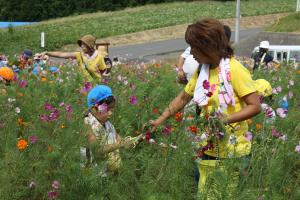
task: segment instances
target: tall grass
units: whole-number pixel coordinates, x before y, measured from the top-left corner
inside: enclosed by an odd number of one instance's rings
[[[54,190],[52,185],[53,181],[57,181],[61,184],[57,190],[59,199],[144,199],[148,200],[159,199],[195,199],[197,194],[197,185],[193,177],[193,149],[189,140],[187,126],[194,122],[180,121],[171,118],[161,127],[157,131],[153,137],[157,144],[142,143],[134,149],[121,151],[123,164],[118,175],[105,177],[100,177],[98,168],[80,168],[80,162],[79,147],[86,145],[85,133],[87,129],[83,124],[83,114],[86,110],[86,93],[80,92],[84,84],[80,74],[76,71],[77,65],[66,64],[61,67],[61,74],[45,74],[46,79],[29,73],[25,71],[20,72],[18,82],[13,82],[11,86],[7,87],[7,93],[0,96],[0,192],[2,200],[48,199],[48,192]],[[274,124],[268,124],[263,113],[253,118],[250,124],[250,130],[254,135],[251,155],[246,163],[229,159],[225,164],[228,174],[217,172],[213,175],[207,190],[213,199],[256,199],[260,196],[264,199],[300,199],[299,182],[300,154],[294,151],[300,140],[299,114],[300,76],[292,66],[284,64],[278,72],[269,72],[259,71],[254,74],[254,78],[264,78],[271,82],[274,88],[281,86],[282,90],[274,98],[273,109],[277,109],[283,96],[293,91],[293,97],[289,98],[289,110],[286,118],[277,117]],[[176,73],[169,63],[122,65],[114,68],[111,79],[108,84],[112,87],[117,100],[112,121],[121,136],[133,136],[140,133],[142,124],[157,117],[182,88],[175,81]],[[40,119],[41,115],[50,113],[45,108],[45,103],[51,104],[60,111],[60,116],[52,122],[45,122]],[[240,182],[234,193],[230,192],[228,185],[232,177],[232,172],[241,169]],[[28,145],[23,151],[17,148],[18,137],[28,141]],[[287,136],[287,141],[271,135],[272,128]],[[67,117],[66,109],[61,103],[73,106],[71,118]],[[133,95],[137,97],[138,103],[134,105],[129,104],[129,98]],[[169,135],[162,132],[166,124],[172,127]],[[18,87],[21,80],[27,80],[27,87]],[[29,138],[34,135],[38,137],[38,142],[32,143]],[[20,113],[16,113],[16,107],[20,108]],[[294,80],[293,86],[289,81]],[[177,145],[176,149],[170,145]],[[49,66],[45,66],[46,72]]]

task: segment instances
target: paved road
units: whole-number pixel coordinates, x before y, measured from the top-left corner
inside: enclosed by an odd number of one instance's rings
[[[186,41],[182,38],[180,39],[176,39],[161,41],[154,42],[142,44],[133,45],[116,47],[110,47],[109,52],[109,54],[111,58],[115,57],[119,57],[122,60],[140,60],[147,61],[159,58],[164,57],[171,54],[177,53],[177,54],[183,51],[187,46]],[[253,35],[257,34],[258,32],[262,31],[262,28],[256,28],[252,29],[242,30],[240,33],[240,38],[241,40]],[[233,31],[231,39],[233,40],[234,39],[234,35],[235,33]]]

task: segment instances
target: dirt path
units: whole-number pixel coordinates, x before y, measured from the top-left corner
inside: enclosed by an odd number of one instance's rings
[[[184,24],[162,28],[150,30],[134,33],[110,37],[97,40],[100,41],[109,41],[112,46],[116,46],[123,45],[143,43],[153,41],[166,40],[168,39],[183,38],[186,29],[189,24]],[[259,27],[263,27],[271,24],[280,18],[288,15],[288,13],[281,13],[279,14],[274,14],[261,16],[245,17],[241,17],[241,29],[245,29]],[[229,25],[234,31],[235,23],[235,19],[231,18],[232,19],[227,19],[221,20],[224,24]]]
[[[122,35],[98,39],[97,42],[110,42],[111,46],[120,46],[145,43],[156,41],[166,40],[170,39],[183,38],[187,27],[190,24],[183,24],[179,25],[150,30]],[[278,14],[274,14],[258,16],[244,17],[241,18],[241,23],[240,25],[241,29],[245,29],[259,27],[264,27],[270,25],[276,21],[280,18],[288,15],[290,13],[280,13]],[[220,20],[225,24],[230,26],[234,30],[235,25],[235,21],[234,17],[233,18]],[[78,46],[74,44],[70,45],[67,45],[62,48],[62,50],[73,50],[78,48]]]

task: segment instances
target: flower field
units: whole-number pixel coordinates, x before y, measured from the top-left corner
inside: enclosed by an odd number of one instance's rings
[[[135,199],[139,200],[184,199],[207,199],[207,195],[214,199],[300,199],[300,98],[300,71],[285,63],[278,71],[258,71],[253,75],[254,79],[264,78],[270,82],[273,88],[273,99],[257,117],[247,120],[251,130],[245,136],[252,141],[252,152],[247,162],[235,162],[234,158],[223,163],[229,173],[213,174],[204,194],[197,194],[197,184],[194,178],[195,155],[191,139],[201,135],[205,128],[197,125],[197,119],[195,111],[188,113],[178,112],[152,135],[147,135],[147,139],[132,149],[121,149],[122,166],[118,174],[104,177],[100,175],[98,167],[90,168],[82,168],[79,148],[87,143],[84,135],[86,131],[83,120],[84,114],[87,110],[86,96],[93,84],[84,82],[77,70],[77,65],[69,61],[55,66],[60,70],[54,72],[50,72],[51,62],[44,67],[45,72],[37,75],[27,70],[20,71],[14,81],[8,86],[1,85],[0,108],[0,200],[59,199],[89,199]],[[122,64],[113,67],[112,76],[104,82],[112,88],[117,100],[112,119],[111,119],[121,137],[143,135],[142,125],[159,116],[168,104],[184,87],[176,82],[176,68],[166,61],[159,62]],[[239,184],[232,193],[229,183],[233,170],[239,171]],[[285,96],[288,104],[284,100]]]

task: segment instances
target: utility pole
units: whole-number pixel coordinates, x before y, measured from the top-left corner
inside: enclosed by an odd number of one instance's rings
[[[240,0],[237,0],[236,9],[236,17],[235,32],[235,42],[236,44],[239,40],[240,24]]]
[[[297,0],[297,4],[296,11],[299,12],[300,12],[300,0]]]

